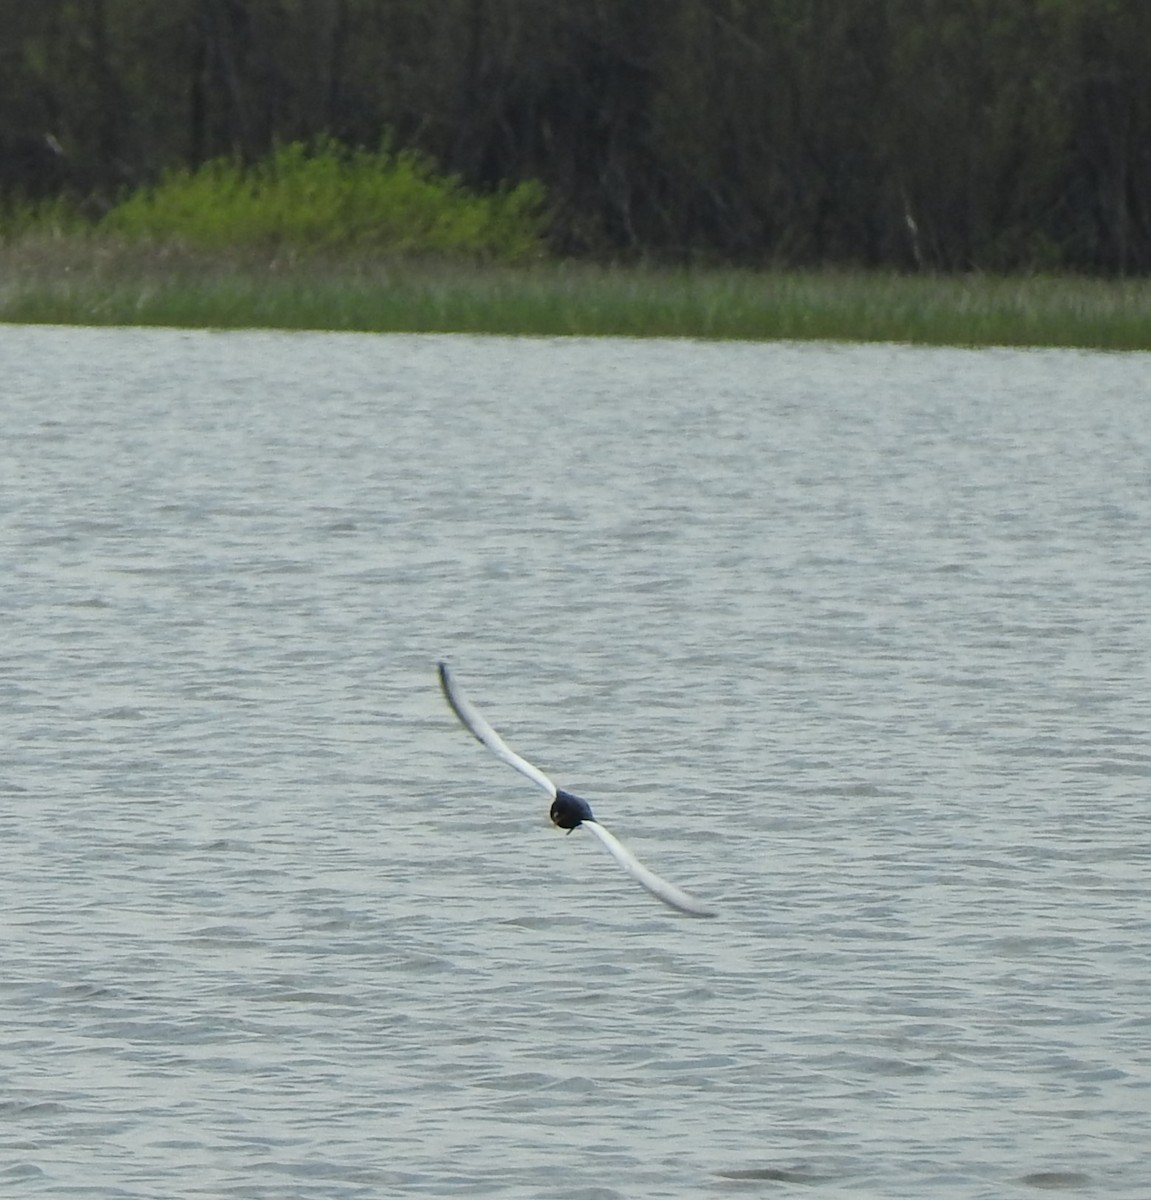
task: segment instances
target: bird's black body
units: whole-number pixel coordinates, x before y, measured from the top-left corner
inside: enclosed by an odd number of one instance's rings
[[[556,796],[550,808],[550,819],[560,828],[570,831],[586,820],[594,821],[594,816],[587,801],[562,789],[557,789]]]

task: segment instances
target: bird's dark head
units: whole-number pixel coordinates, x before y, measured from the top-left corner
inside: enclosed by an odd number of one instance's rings
[[[595,820],[588,801],[559,788],[550,810],[550,817],[553,823],[565,830],[572,830],[585,820]]]

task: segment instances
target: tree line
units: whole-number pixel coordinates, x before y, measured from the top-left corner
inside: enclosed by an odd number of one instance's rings
[[[1076,270],[1123,275],[1151,271],[1151,4],[1146,0],[35,0],[0,0],[0,193],[28,198],[67,194],[98,208],[174,166],[193,166],[221,156],[249,164],[292,141],[417,150],[472,187],[494,189],[537,178],[550,196],[552,241],[559,253],[747,264],[854,265],[947,271]]]

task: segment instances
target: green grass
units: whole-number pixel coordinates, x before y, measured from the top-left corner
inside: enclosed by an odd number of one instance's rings
[[[1151,280],[1113,282],[1065,277],[906,277],[889,274],[767,272],[609,267],[541,261],[513,266],[438,257],[205,251],[171,244],[66,234],[52,238],[24,236],[0,248],[0,321],[37,323],[418,332],[459,332],[537,336],[598,335],[740,339],[825,339],[963,345],[1067,346],[1119,350],[1151,350]]]

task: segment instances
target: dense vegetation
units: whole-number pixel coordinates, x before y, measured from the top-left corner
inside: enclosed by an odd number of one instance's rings
[[[247,167],[227,159],[215,159],[196,168],[169,168],[155,186],[134,190],[97,222],[101,235],[212,250],[260,248],[275,250],[386,252],[396,254],[460,255],[508,263],[538,256],[543,246],[543,196],[540,187],[525,183],[508,190],[477,195],[438,175],[415,153],[347,151],[330,142],[308,149],[296,142]],[[33,205],[27,225],[48,224],[58,214],[53,206],[46,223]]]
[[[881,340],[929,344],[1058,346],[1151,351],[1151,279],[1099,280],[1079,278],[912,275],[883,272],[699,270],[544,261],[513,265],[461,256],[441,257],[278,251],[255,247],[219,251],[102,237],[26,237],[0,246],[0,321],[50,323],[406,332],[454,332],[547,336],[671,336],[700,338]]]
[[[749,264],[885,266],[897,269],[1141,273],[1151,270],[1151,4],[1146,0],[35,0],[0,0],[0,194],[40,199],[63,195],[102,216],[140,188],[206,179],[197,169],[215,161],[255,165],[292,143],[377,150],[384,141],[483,193],[508,196],[518,183],[539,179],[549,194],[552,246],[564,253]]]

